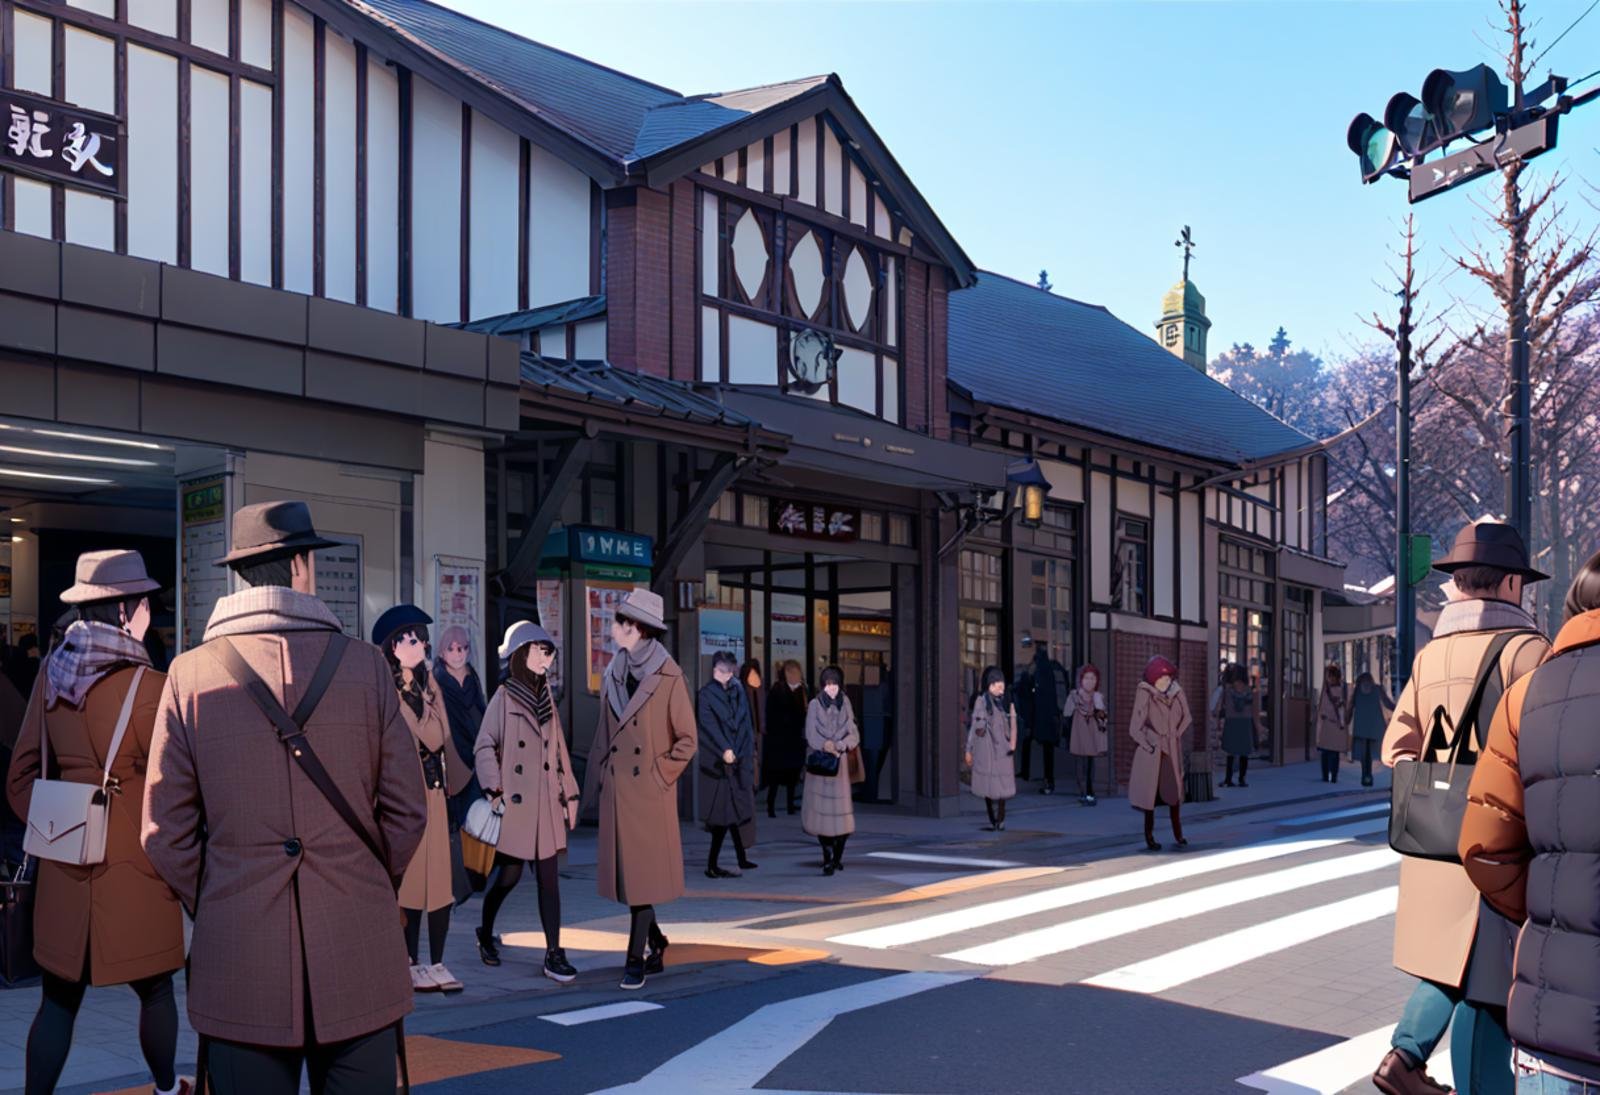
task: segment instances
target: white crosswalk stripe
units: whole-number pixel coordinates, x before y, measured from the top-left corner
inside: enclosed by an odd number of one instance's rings
[[[1388,1050],[1395,1027],[1390,1025],[1335,1044],[1319,1051],[1238,1079],[1238,1084],[1274,1095],[1336,1095],[1370,1075]],[[1454,1084],[1447,1042],[1442,1044],[1428,1064],[1428,1071],[1433,1080],[1447,1086]]]

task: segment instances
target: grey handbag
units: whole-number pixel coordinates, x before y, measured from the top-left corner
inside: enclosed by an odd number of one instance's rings
[[[102,779],[99,784],[40,778],[33,783],[24,842],[24,852],[37,858],[79,866],[96,865],[104,861],[110,794],[119,793],[110,773],[126,731],[145,667],[136,667],[132,682],[124,699],[104,764]],[[48,731],[41,725],[41,777],[48,775],[49,757]]]

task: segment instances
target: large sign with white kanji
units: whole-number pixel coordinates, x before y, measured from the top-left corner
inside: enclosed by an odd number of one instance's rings
[[[0,90],[0,122],[6,127],[0,143],[0,168],[50,181],[61,182],[112,195],[120,195],[124,157],[121,127],[115,117],[12,91]]]
[[[794,501],[774,497],[769,501],[769,528],[772,533],[800,538],[841,542],[850,542],[859,539],[862,511],[853,507]]]

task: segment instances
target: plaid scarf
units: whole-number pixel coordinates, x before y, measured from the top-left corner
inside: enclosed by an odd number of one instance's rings
[[[46,696],[47,707],[64,700],[74,708],[80,707],[91,687],[109,673],[129,665],[151,666],[151,661],[144,645],[121,629],[106,623],[78,620],[69,627],[60,646],[50,654],[45,669],[47,681]]]

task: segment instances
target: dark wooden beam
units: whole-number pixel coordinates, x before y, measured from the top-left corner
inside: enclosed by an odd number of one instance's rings
[[[679,564],[691,546],[702,536],[712,508],[725,490],[738,478],[750,458],[731,454],[723,454],[717,458],[687,503],[677,522],[664,539],[656,556],[652,588],[666,599],[666,592]]]
[[[544,540],[560,511],[570,488],[580,475],[592,451],[596,431],[586,430],[584,436],[567,441],[563,446],[558,457],[556,470],[537,508],[524,527],[517,551],[504,570],[495,575],[492,581],[493,590],[500,596],[512,595],[534,576]]]

